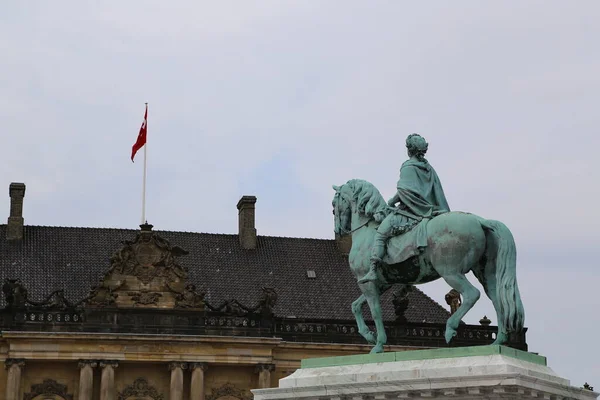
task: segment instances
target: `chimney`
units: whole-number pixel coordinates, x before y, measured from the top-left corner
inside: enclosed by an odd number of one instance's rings
[[[7,225],[7,240],[19,240],[23,238],[23,228],[24,224],[23,211],[23,201],[25,193],[25,183],[11,183],[9,187],[9,195],[11,200],[10,205],[10,212]]]
[[[341,253],[345,255],[348,255],[352,247],[352,235],[348,235],[342,236],[336,233],[335,238],[336,246]]]
[[[258,199],[254,196],[242,196],[237,204],[237,208],[239,211],[239,238],[242,248],[247,249],[255,249],[257,245],[257,235],[255,227],[255,204]]]

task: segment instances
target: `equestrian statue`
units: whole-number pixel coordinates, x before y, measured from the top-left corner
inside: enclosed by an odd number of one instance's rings
[[[497,313],[498,331],[494,344],[508,343],[509,333],[521,332],[524,325],[524,310],[516,279],[516,246],[511,232],[502,222],[485,219],[470,213],[450,210],[438,175],[425,157],[428,147],[426,140],[418,134],[412,134],[405,140],[409,159],[402,164],[395,194],[387,203],[375,186],[365,180],[353,179],[341,186],[333,186],[335,192],[333,203],[336,235],[352,235],[352,245],[349,255],[350,267],[356,278],[362,294],[352,305],[359,332],[373,347],[370,353],[381,353],[387,340],[381,313],[380,296],[394,284],[409,285],[423,284],[442,278],[463,297],[462,305],[447,320],[444,336],[448,344],[456,334],[460,321],[481,296],[479,290],[471,284],[465,275],[471,271],[481,283]],[[376,328],[376,334],[368,329],[362,314],[362,305],[368,303]]]

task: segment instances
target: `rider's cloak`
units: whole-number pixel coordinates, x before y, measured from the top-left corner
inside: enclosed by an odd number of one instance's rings
[[[415,215],[422,218],[432,217],[437,214],[450,211],[440,180],[434,169],[426,160],[422,161],[410,159],[403,163],[400,169],[400,177],[397,185],[397,189],[399,200],[406,210]]]

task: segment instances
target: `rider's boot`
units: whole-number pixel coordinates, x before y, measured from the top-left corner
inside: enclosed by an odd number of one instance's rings
[[[362,278],[358,280],[358,283],[365,283],[377,280],[377,269],[378,265],[382,260],[379,258],[373,257],[372,259],[371,257],[371,262],[369,272]]]

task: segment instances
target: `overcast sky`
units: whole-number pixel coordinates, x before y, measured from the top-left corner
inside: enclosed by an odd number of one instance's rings
[[[257,228],[260,235],[333,238],[332,186],[356,177],[373,182],[387,199],[393,195],[401,163],[406,159],[404,141],[409,133],[420,132],[430,143],[428,158],[440,176],[451,208],[506,222],[518,246],[518,278],[525,307],[529,349],[548,357],[550,367],[579,387],[586,381],[600,388],[598,234],[600,227],[598,162],[600,114],[600,3],[596,1],[411,2],[393,1],[105,1],[79,0],[46,2],[5,2],[0,8],[0,142],[3,156],[1,209],[9,216],[8,183],[23,182],[27,185],[24,212],[26,224],[37,225],[135,228],[140,224],[143,152],[131,163],[129,156],[143,117],[144,102],[149,102],[147,220],[159,230],[237,233],[237,199],[242,195],[257,195]],[[496,323],[491,302],[484,296],[464,320],[475,324],[485,313]],[[419,287],[442,304],[449,288],[442,280]]]

